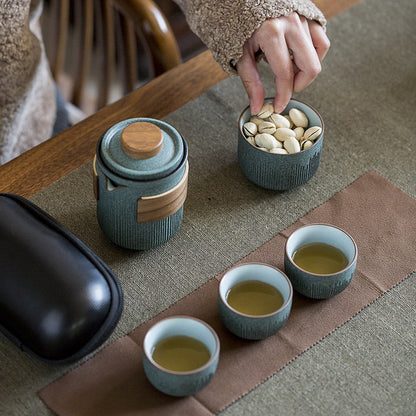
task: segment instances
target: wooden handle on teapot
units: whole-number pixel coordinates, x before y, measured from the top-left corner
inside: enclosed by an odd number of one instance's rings
[[[96,167],[96,155],[95,153],[93,160],[93,188],[95,199],[98,200],[99,198],[99,182],[98,175]]]
[[[172,189],[164,193],[158,195],[139,198],[137,202],[137,223],[158,221],[168,217],[168,216],[172,215],[180,209],[186,199],[189,167],[188,162],[186,162],[185,172],[180,182]]]

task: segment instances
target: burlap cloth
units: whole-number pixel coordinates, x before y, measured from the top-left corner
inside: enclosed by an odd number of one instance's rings
[[[416,5],[413,0],[388,1],[366,0],[331,21],[327,30],[333,44],[321,75],[309,88],[296,97],[316,107],[324,118],[326,130],[321,164],[315,176],[305,185],[292,191],[279,193],[263,190],[247,181],[238,166],[236,154],[236,124],[239,113],[248,103],[239,79],[228,79],[164,119],[178,128],[190,144],[190,179],[183,224],[178,234],[164,246],[145,252],[132,252],[115,247],[104,238],[97,226],[91,180],[91,163],[87,164],[33,197],[34,201],[69,228],[106,261],[121,280],[126,298],[125,308],[121,321],[102,352],[87,362],[87,366],[124,344],[123,353],[113,365],[117,369],[126,368],[126,375],[140,358],[136,343],[123,336],[197,289],[232,265],[274,238],[285,238],[281,232],[316,207],[332,207],[324,216],[342,222],[344,217],[337,212],[348,212],[349,205],[337,205],[338,192],[353,182],[350,199],[354,217],[345,227],[357,240],[361,256],[359,274],[368,278],[352,280],[367,283],[366,290],[376,297],[390,286],[392,281],[402,281],[415,267],[415,211],[412,197],[416,197],[415,150],[416,58],[413,52],[416,37],[413,21]],[[390,414],[411,415],[415,413],[415,278],[411,276],[376,300],[342,326],[275,373],[267,360],[261,361],[261,379],[252,380],[236,393],[247,376],[244,369],[251,364],[244,360],[236,362],[242,371],[221,390],[233,393],[232,400],[273,374],[268,380],[224,410],[223,414],[295,414],[299,415],[346,414]],[[72,369],[47,367],[26,356],[4,337],[0,337],[0,413],[7,415],[44,415],[52,413],[38,396],[38,391]],[[333,313],[320,301],[322,332],[312,334],[318,340],[337,325],[327,323]],[[216,393],[212,402],[190,398],[184,400],[209,413],[218,409]],[[380,219],[380,230],[390,229],[388,233],[367,234],[367,220]],[[274,93],[272,74],[263,66],[263,78],[270,96]],[[356,184],[366,178],[379,178],[374,182],[366,180],[360,194],[366,196],[355,201]],[[348,298],[351,317],[358,308],[355,294]],[[121,414],[135,414],[134,401],[127,403]],[[376,208],[368,209],[377,185],[379,201]],[[267,257],[267,261],[282,262],[282,253]],[[300,335],[315,327],[305,323],[298,331]],[[301,353],[309,344],[296,343],[296,352]],[[73,405],[84,403],[78,394],[71,398]],[[123,390],[124,381],[109,392],[109,398],[118,389]],[[158,414],[172,414],[170,408],[158,409]],[[335,194],[335,204],[321,205]],[[370,170],[376,170],[379,174],[371,174],[354,181]],[[212,383],[222,379],[220,368]],[[289,321],[284,331],[294,331]],[[175,404],[180,413],[183,400]],[[259,344],[252,344],[254,356]],[[276,371],[282,366],[271,363]],[[287,355],[283,365],[291,358]]]
[[[175,414],[198,415],[215,414],[265,380],[353,316],[416,269],[416,260],[413,255],[416,242],[416,233],[408,233],[408,227],[416,228],[416,201],[405,194],[376,173],[372,172],[365,175],[244,258],[240,262],[260,262],[273,265],[283,270],[283,254],[285,241],[289,234],[303,224],[327,222],[348,230],[356,241],[359,248],[359,259],[353,280],[346,290],[337,296],[324,301],[311,300],[295,293],[292,310],[287,324],[275,335],[265,340],[256,342],[241,340],[229,333],[221,322],[217,307],[218,286],[222,273],[211,280],[160,314],[110,345],[86,363],[41,391],[40,395],[44,401],[61,416],[82,415],[146,415]],[[175,315],[192,315],[209,323],[219,335],[221,346],[220,361],[216,375],[209,385],[193,397],[181,399],[167,397],[154,389],[146,379],[141,361],[143,340],[147,330],[162,317]]]

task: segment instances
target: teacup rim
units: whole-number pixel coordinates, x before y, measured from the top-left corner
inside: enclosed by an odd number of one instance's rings
[[[358,254],[358,248],[356,243],[353,237],[346,231],[342,228],[333,224],[325,223],[312,223],[310,224],[305,224],[301,226],[292,232],[287,238],[285,244],[285,253],[286,257],[291,264],[297,269],[307,274],[312,277],[323,278],[328,277],[334,277],[339,275],[344,272],[350,268],[356,263]],[[292,256],[289,255],[287,247],[289,239],[293,234],[299,230],[312,226],[318,226],[325,226],[337,229],[346,235],[350,239],[353,244],[354,248],[354,255],[352,259],[346,267],[334,273],[329,273],[325,274],[313,273],[304,269],[299,266],[293,261]]]
[[[256,319],[262,319],[266,318],[271,317],[282,311],[289,305],[293,298],[293,287],[291,282],[287,275],[283,271],[277,267],[266,263],[260,262],[245,262],[247,263],[242,263],[231,266],[222,276],[218,288],[218,295],[225,307],[226,307],[234,313],[245,318]],[[266,266],[270,268],[274,269],[280,273],[286,280],[288,284],[289,288],[289,295],[287,299],[280,308],[268,314],[260,315],[254,315],[246,314],[237,310],[230,305],[228,303],[223,297],[220,290],[221,284],[226,274],[235,269],[246,265],[257,265]]]
[[[218,336],[215,330],[206,322],[198,318],[188,315],[173,315],[161,319],[152,325],[146,332],[145,336],[143,340],[143,353],[151,364],[162,372],[175,375],[183,376],[188,375],[197,374],[204,370],[210,366],[216,361],[219,356],[220,348],[220,341]],[[149,355],[144,345],[147,336],[151,329],[162,322],[173,319],[177,319],[178,318],[183,319],[187,319],[199,322],[207,328],[212,334],[215,340],[215,350],[208,361],[202,366],[192,370],[184,371],[178,371],[170,370],[162,366],[155,361],[151,355]]]

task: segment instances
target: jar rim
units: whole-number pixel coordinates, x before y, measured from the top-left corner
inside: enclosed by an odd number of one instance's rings
[[[108,168],[115,173],[125,178],[142,181],[156,179],[167,176],[175,170],[182,161],[184,152],[184,140],[178,131],[172,126],[165,122],[159,120],[148,118],[132,118],[120,122],[109,128],[104,134],[100,142],[99,149],[103,161]],[[163,144],[159,153],[152,157],[145,159],[136,159],[127,155],[123,150],[121,144],[121,133],[127,126],[139,122],[146,122],[151,123],[159,127],[163,135]]]

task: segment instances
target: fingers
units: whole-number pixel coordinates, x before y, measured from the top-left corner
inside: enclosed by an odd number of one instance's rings
[[[288,47],[292,50],[294,62],[299,71],[297,73],[294,79],[293,88],[294,91],[299,92],[311,83],[321,71],[321,67],[320,60],[314,46],[311,36],[309,26],[306,19],[296,14],[293,14],[287,17],[289,22],[285,33],[285,37]]]
[[[265,96],[265,91],[258,72],[257,65],[254,54],[253,45],[248,42],[244,47],[243,51],[243,55],[237,63],[237,71],[242,81],[247,93],[250,103],[251,114],[257,114],[260,110],[263,104]]]
[[[299,92],[311,83],[321,71],[321,63],[329,49],[330,44],[322,27],[316,22],[310,21],[296,13],[292,13],[288,16],[266,20],[246,43],[243,50],[243,55],[237,63],[237,70],[249,97],[252,114],[258,113],[264,101],[265,93],[258,71],[255,56],[255,52],[260,49],[263,51],[266,60],[275,76],[276,94],[274,104],[276,113],[280,113],[287,105],[294,91]],[[289,49],[293,53],[290,57]]]
[[[259,33],[257,38],[269,65],[275,76],[276,94],[274,102],[275,113],[281,113],[288,103],[293,93],[294,74],[294,68],[286,42],[284,34],[284,28],[277,19],[272,19],[262,24],[263,31]]]
[[[322,62],[328,51],[330,47],[330,42],[323,29],[319,23],[312,21],[308,21],[309,32],[311,37],[312,42],[314,46],[320,61]]]

